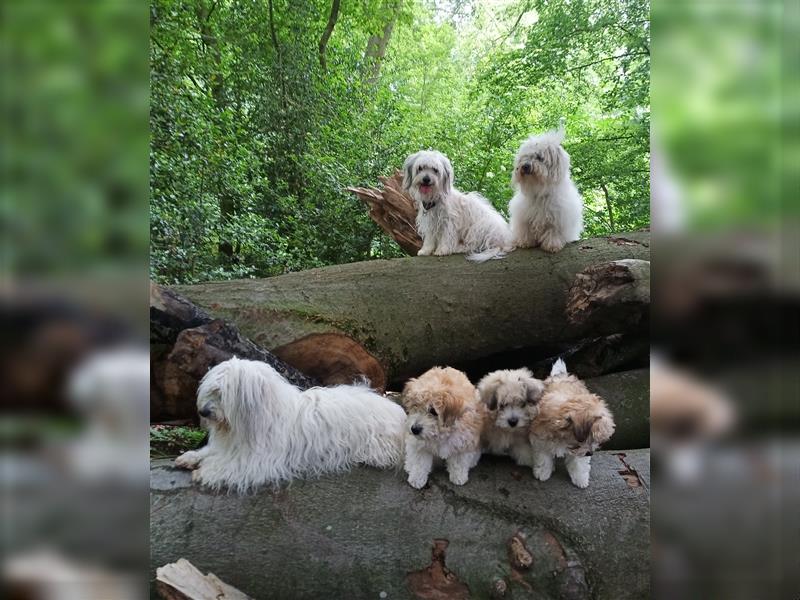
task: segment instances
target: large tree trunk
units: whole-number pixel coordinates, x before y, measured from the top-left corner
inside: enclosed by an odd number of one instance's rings
[[[621,322],[614,311],[597,311],[576,323],[567,312],[569,290],[575,284],[576,276],[590,266],[628,258],[649,259],[649,233],[632,233],[623,238],[595,238],[572,243],[554,256],[538,250],[517,250],[506,258],[478,265],[466,261],[463,255],[373,261],[321,268],[262,280],[229,281],[178,287],[179,292],[214,315],[231,321],[247,337],[296,368],[328,384],[346,382],[365,374],[375,387],[399,386],[405,378],[419,374],[434,365],[487,364],[493,355],[534,347],[541,359],[551,355],[554,345],[612,333],[641,334],[647,325],[640,318]]]
[[[390,8],[391,12],[388,19],[385,23],[382,31],[380,35],[372,35],[368,40],[365,52],[365,63],[369,70],[369,74],[368,81],[372,84],[377,83],[380,75],[380,71],[393,30],[397,19],[397,15],[400,7],[400,2],[395,2]]]

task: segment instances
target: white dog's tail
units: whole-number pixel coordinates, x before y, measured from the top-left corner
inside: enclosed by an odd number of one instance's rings
[[[472,262],[481,263],[491,260],[502,259],[506,257],[508,250],[500,247],[491,248],[479,253],[467,254],[466,259]]]
[[[552,367],[550,374],[550,378],[557,375],[567,375],[568,373],[566,365],[564,361],[560,358],[555,361]]]

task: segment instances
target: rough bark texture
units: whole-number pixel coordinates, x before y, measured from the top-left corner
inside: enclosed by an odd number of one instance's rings
[[[642,327],[634,319],[604,323],[599,313],[584,323],[571,323],[566,312],[568,291],[578,273],[595,264],[630,258],[649,259],[649,233],[633,233],[624,238],[600,238],[578,241],[553,256],[537,249],[517,250],[504,259],[477,265],[467,262],[463,255],[373,261],[328,267],[259,280],[230,281],[178,287],[177,291],[215,316],[230,320],[246,337],[290,363],[299,344],[307,361],[311,358],[321,364],[329,357],[329,340],[346,336],[363,348],[363,356],[341,354],[334,362],[336,378],[359,371],[364,363],[374,367],[370,357],[377,361],[387,382],[394,385],[437,364],[457,364],[517,349],[579,340],[609,332],[622,333]],[[318,377],[325,383],[330,381],[321,368]],[[373,377],[373,385],[382,379]]]
[[[151,421],[166,421],[196,418],[195,397],[199,381],[211,367],[234,356],[268,363],[294,384],[305,389],[318,383],[315,379],[304,374],[242,336],[234,326],[221,320],[214,320],[206,313],[184,298],[165,288],[151,284],[150,303],[151,349]]]
[[[414,257],[422,246],[422,240],[416,230],[415,221],[417,212],[413,200],[402,188],[402,175],[400,171],[396,171],[392,177],[379,177],[384,189],[372,188],[350,187],[346,189],[355,194],[368,206],[370,218],[378,224],[384,232],[391,236],[406,253]]]
[[[487,598],[503,589],[505,598],[524,599],[623,600],[650,597],[649,450],[628,450],[623,453],[597,452],[593,457],[590,487],[581,491],[570,483],[562,461],[548,482],[536,482],[529,468],[518,467],[506,458],[484,457],[464,486],[453,486],[442,469],[436,469],[424,490],[411,489],[401,472],[363,468],[313,481],[297,481],[288,487],[242,496],[211,493],[191,485],[189,472],[173,469],[168,461],[158,463],[151,471],[151,568],[185,557],[203,569],[212,571],[253,598],[385,598],[396,599],[465,597]]]
[[[590,266],[577,274],[567,299],[567,316],[571,323],[578,324],[596,322],[603,333],[610,333],[635,327],[645,330],[649,328],[650,292],[650,264],[648,260],[623,259]]]
[[[222,581],[213,574],[204,575],[193,565],[185,559],[181,558],[175,562],[156,569],[156,588],[161,598],[165,600],[251,600],[251,598],[238,590]]]

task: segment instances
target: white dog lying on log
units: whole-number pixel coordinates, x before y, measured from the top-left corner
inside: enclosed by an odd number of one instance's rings
[[[416,220],[417,229],[423,241],[423,246],[418,252],[418,256],[433,255],[441,256],[453,254],[468,253],[467,259],[476,262],[500,258],[513,249],[510,229],[505,220],[484,197],[475,192],[465,194],[453,187],[453,170],[449,159],[438,151],[421,151],[407,157],[403,167],[403,187],[413,198],[418,210]]]
[[[302,391],[289,383],[266,363],[233,358],[212,368],[199,384],[197,404],[198,411],[210,433],[208,445],[198,450],[186,452],[175,460],[177,466],[194,470],[192,480],[216,489],[224,487],[243,492],[260,485],[286,482],[298,477],[313,476],[345,470],[358,463],[382,468],[399,466],[402,462],[405,413],[402,407],[374,392],[364,385],[341,385],[327,388],[317,387]]]

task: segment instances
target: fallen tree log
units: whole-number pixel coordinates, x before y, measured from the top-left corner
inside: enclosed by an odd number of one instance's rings
[[[464,486],[452,486],[443,469],[435,469],[425,490],[411,489],[401,472],[365,468],[243,496],[213,493],[192,485],[190,472],[174,469],[169,461],[159,462],[151,470],[150,546],[152,574],[158,566],[185,557],[253,598],[490,598],[495,591],[505,590],[505,598],[526,599],[554,598],[620,600],[650,597],[649,450],[627,450],[623,453],[596,452],[592,460],[591,486],[581,491],[570,483],[562,461],[548,482],[536,482],[529,468],[518,467],[505,457],[483,457]]]
[[[580,240],[554,255],[537,250],[517,250],[504,259],[477,265],[467,262],[462,255],[443,257],[422,257],[357,263],[321,268],[259,280],[230,281],[175,287],[178,292],[213,315],[231,321],[247,337],[297,369],[327,384],[347,383],[364,374],[376,388],[393,387],[435,365],[481,360],[508,351],[572,341],[613,333],[640,332],[642,324],[638,320],[605,322],[608,312],[598,311],[578,323],[570,319],[566,309],[569,290],[577,274],[592,266],[628,258],[649,259],[649,234],[641,232],[612,237]]]
[[[347,190],[353,193],[368,206],[370,218],[386,233],[395,240],[402,249],[411,256],[415,256],[422,245],[422,240],[417,232],[415,224],[417,210],[412,199],[402,188],[402,175],[400,171],[396,171],[392,177],[379,177],[384,189],[356,187],[348,187]]]
[[[151,376],[150,418],[153,422],[196,418],[195,397],[199,381],[211,367],[234,356],[268,363],[295,385],[304,389],[319,384],[314,378],[309,377],[241,335],[233,325],[222,320],[213,319],[207,313],[173,291],[151,283],[150,294]]]

